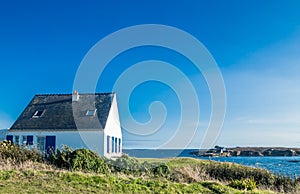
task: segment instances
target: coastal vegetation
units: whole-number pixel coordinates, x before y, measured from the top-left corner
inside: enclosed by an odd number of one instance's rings
[[[297,193],[299,180],[288,177],[273,174],[265,170],[243,166],[232,163],[223,163],[189,158],[139,159],[123,155],[122,157],[112,160],[100,157],[96,154],[86,149],[72,150],[66,146],[61,150],[57,150],[46,157],[34,150],[23,149],[8,142],[0,143],[0,193],[13,193],[17,191],[20,193],[46,193],[50,192],[59,193],[87,193],[91,192],[104,193],[281,193]]]

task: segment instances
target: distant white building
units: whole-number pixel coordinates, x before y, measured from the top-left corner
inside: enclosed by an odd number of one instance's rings
[[[26,145],[30,147],[36,148],[44,153],[49,152],[51,149],[62,148],[65,144],[73,149],[84,148],[92,150],[100,155],[108,158],[121,156],[122,152],[122,136],[119,118],[117,102],[115,93],[78,94],[76,91],[72,94],[55,94],[35,95],[29,104],[24,110],[19,117],[8,131],[6,139],[11,141],[15,144],[20,145]]]

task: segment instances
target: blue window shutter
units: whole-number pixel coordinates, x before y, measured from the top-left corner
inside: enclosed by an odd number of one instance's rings
[[[13,135],[7,135],[6,138],[6,140],[13,142]]]
[[[28,137],[27,135],[27,140],[26,145],[33,145],[33,137],[34,136],[30,135]]]
[[[117,144],[117,138],[115,138],[115,143],[114,144],[115,148],[115,152],[118,153]]]
[[[109,147],[110,143],[110,136],[107,136],[107,153],[111,152],[110,151],[110,145]]]
[[[114,137],[112,137],[112,153],[114,153]]]

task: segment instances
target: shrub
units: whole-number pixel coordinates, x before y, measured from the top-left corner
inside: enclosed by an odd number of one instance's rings
[[[70,170],[79,170],[106,174],[110,172],[109,166],[108,165],[104,158],[100,157],[95,153],[91,151],[84,148],[72,151],[69,147],[65,146],[64,146],[62,150],[58,150],[58,148],[54,153],[54,151],[47,157],[47,161],[52,164],[60,168],[64,168]]]
[[[48,154],[46,158],[48,162],[60,168],[71,169],[71,155],[72,151],[68,146],[64,146],[62,149],[62,150],[57,149],[54,151],[52,150],[50,154]]]
[[[256,168],[248,167],[232,163],[221,162],[214,162],[212,161],[201,166],[204,170],[210,177],[221,181],[242,180],[253,180],[259,186],[263,186],[264,188],[268,188],[284,192],[289,192],[295,190],[295,182],[289,176],[276,175],[264,169],[260,169]]]
[[[230,187],[235,188],[241,190],[248,190],[252,191],[252,190],[256,189],[256,181],[255,183],[254,179],[243,179],[241,180],[232,180],[229,184]]]
[[[130,157],[126,154],[123,154],[122,157],[117,158],[114,162],[113,160],[110,161],[111,167],[112,168],[114,172],[122,172],[127,174],[132,173],[136,174],[136,173],[140,172],[142,168],[140,163],[136,158]]]
[[[292,191],[296,188],[296,184],[297,180],[293,180],[289,177],[288,177],[281,175],[277,175],[274,180],[274,187],[278,190],[283,192],[287,192]]]
[[[205,166],[205,169],[208,174],[213,178],[220,180],[228,181],[233,180],[251,179],[253,178],[256,182],[257,183],[263,185],[272,185],[274,182],[275,175],[271,173],[266,170],[248,167],[243,166],[234,164],[235,163],[226,163],[210,162],[209,164]]]
[[[22,148],[18,146],[13,144],[12,142],[8,141],[4,140],[6,141],[0,142],[0,159],[3,160],[9,160],[13,163],[15,164],[19,164],[24,162],[26,161],[41,162],[43,161],[43,157],[42,154],[35,150],[31,149],[27,149],[26,147],[22,149]]]
[[[71,155],[72,160],[71,161],[71,169],[74,170],[84,170],[91,171],[99,173],[106,173],[110,172],[109,168],[106,162],[105,163],[105,159],[101,158],[95,153],[89,150],[85,149],[79,149],[72,152]]]
[[[115,172],[121,172],[127,174],[133,174],[138,175],[145,174],[150,176],[163,177],[168,177],[170,173],[170,169],[167,164],[163,163],[150,163],[146,161],[142,163],[141,163],[135,158],[129,156],[123,153],[122,157],[117,158],[115,161],[111,160],[110,162],[111,168]]]
[[[159,163],[161,164],[157,164],[152,167],[151,170],[153,174],[154,175],[160,177],[168,177],[170,173],[170,170],[167,164],[163,163]]]

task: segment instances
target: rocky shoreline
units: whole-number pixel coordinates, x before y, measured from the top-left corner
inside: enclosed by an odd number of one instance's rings
[[[198,157],[234,157],[238,156],[253,157],[275,156],[300,156],[300,148],[296,148],[276,147],[240,147],[228,148],[219,146],[215,146],[215,148],[210,149],[206,151],[194,151],[190,152],[190,154]]]

